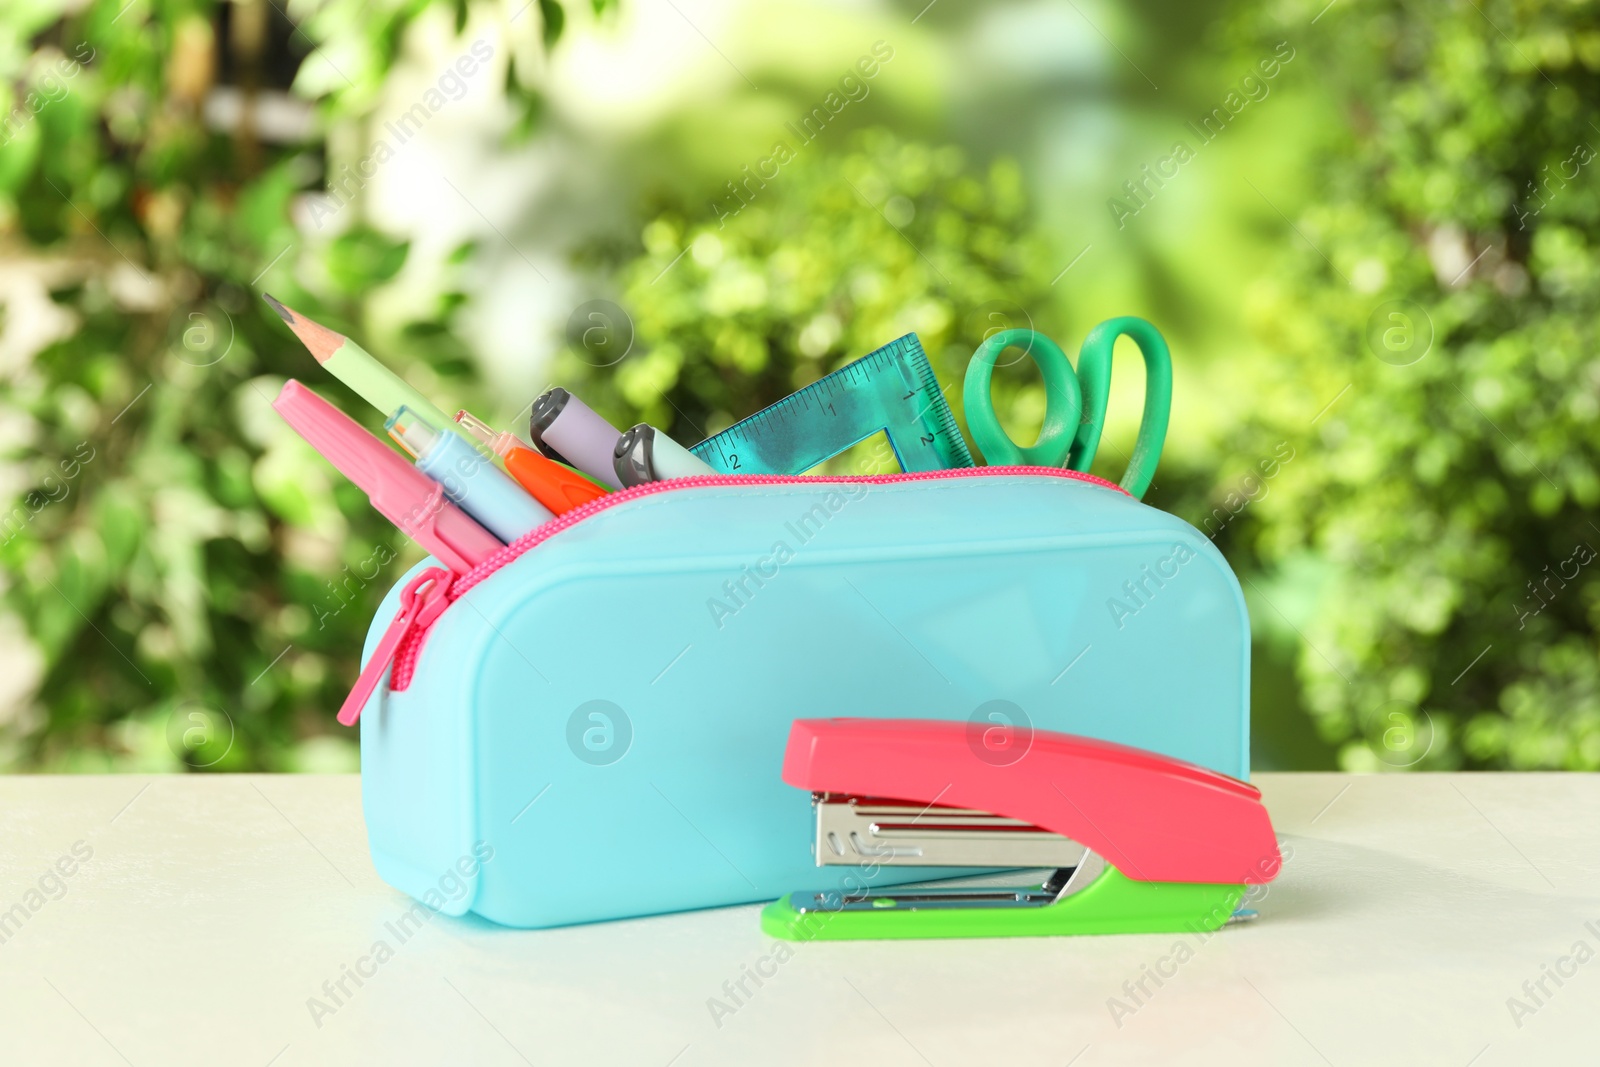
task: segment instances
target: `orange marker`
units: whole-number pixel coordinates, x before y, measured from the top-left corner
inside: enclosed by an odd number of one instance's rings
[[[581,474],[522,445],[514,435],[508,432],[499,432],[463,409],[456,416],[457,426],[501,456],[508,474],[556,516],[603,495],[609,491]]]

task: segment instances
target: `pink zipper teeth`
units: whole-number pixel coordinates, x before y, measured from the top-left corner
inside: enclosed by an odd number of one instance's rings
[[[435,584],[428,599],[443,595],[451,604],[484,580],[541,543],[607,509],[648,495],[682,489],[815,483],[881,484],[974,477],[1027,475],[1056,477],[1098,485],[1130,496],[1119,485],[1090,474],[1059,468],[1035,466],[992,466],[880,475],[703,475],[653,482],[609,493],[551,519],[488,557],[466,574],[444,584]],[[435,605],[426,624],[416,626],[402,637],[394,652],[390,689],[397,692],[408,688],[427,636],[443,609]],[[417,576],[407,587],[408,592],[428,581],[433,569]],[[375,668],[370,662],[362,677]]]
[[[487,558],[453,584],[449,596],[453,602],[476,585],[538,544],[606,509],[645,496],[669,490],[746,485],[802,484],[809,482],[832,483],[877,484],[983,476],[1018,475],[1045,475],[1085,481],[1127,494],[1119,485],[1093,475],[1059,468],[1034,466],[993,466],[881,475],[702,475],[652,482],[614,492],[594,499],[546,522]]]

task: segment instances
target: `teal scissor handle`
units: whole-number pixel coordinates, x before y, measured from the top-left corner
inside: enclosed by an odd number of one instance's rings
[[[1076,435],[1082,433],[1079,424],[1082,402],[1078,378],[1063,350],[1053,341],[1038,331],[1015,327],[992,334],[977,349],[968,365],[963,386],[963,401],[969,429],[987,464],[994,465],[1028,465],[1058,467],[1067,463]],[[1030,446],[1018,446],[1001,425],[994,409],[991,386],[994,363],[1005,349],[1014,345],[1023,349],[1039,368],[1046,392],[1046,412],[1037,442]]]
[[[1069,468],[1085,473],[1095,458],[1108,407],[1113,348],[1118,337],[1126,335],[1135,341],[1145,362],[1145,402],[1134,451],[1120,484],[1132,497],[1141,498],[1151,483],[1162,452],[1170,416],[1172,371],[1169,347],[1158,330],[1149,321],[1133,316],[1122,316],[1104,321],[1091,330],[1080,349],[1077,373],[1081,390],[1083,419],[1073,442]]]

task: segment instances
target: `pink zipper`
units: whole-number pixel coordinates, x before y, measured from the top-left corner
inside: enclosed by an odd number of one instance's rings
[[[684,489],[726,486],[755,486],[816,482],[858,484],[880,484],[986,476],[1035,475],[1082,481],[1125,493],[1118,485],[1090,474],[1058,468],[1033,466],[996,466],[880,475],[841,476],[825,475],[704,475],[654,482],[610,493],[557,516],[490,556],[468,573],[452,580],[441,577],[439,568],[429,568],[416,576],[401,593],[402,607],[386,631],[341,710],[340,721],[351,725],[392,660],[391,691],[400,692],[408,688],[425,640],[443,610],[481,582],[544,541],[609,508],[655,493]]]
[[[415,632],[425,632],[450,602],[447,595],[455,575],[446,567],[430,567],[418,574],[402,591],[399,608],[374,650],[372,657],[343,703],[336,719],[344,726],[354,725],[380,679],[383,667],[395,658],[399,645]]]

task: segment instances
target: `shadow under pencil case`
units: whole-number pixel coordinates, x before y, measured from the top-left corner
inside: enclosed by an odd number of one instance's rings
[[[779,777],[792,721],[806,717],[859,716],[967,721],[975,759],[999,760],[1034,728],[1132,745],[1247,779],[1249,626],[1238,582],[1217,549],[1196,529],[1095,477],[1047,467],[994,467],[857,478],[703,476],[648,484],[602,497],[547,523],[455,580],[425,560],[383,602],[369,638],[360,717],[363,803],[375,867],[390,884],[452,915],[471,911],[511,927],[543,927],[773,899],[786,892],[850,887],[855,868],[813,865],[811,800]],[[876,885],[973,873],[969,870],[877,867]]]

